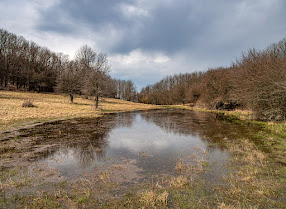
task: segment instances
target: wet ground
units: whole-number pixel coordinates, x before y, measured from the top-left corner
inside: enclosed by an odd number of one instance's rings
[[[156,110],[148,111],[108,114],[98,118],[82,118],[50,122],[3,135],[0,142],[1,160],[1,171],[17,167],[24,170],[35,179],[45,183],[56,182],[75,182],[86,178],[90,183],[95,179],[96,185],[104,184],[115,185],[117,189],[108,195],[121,195],[135,185],[153,181],[164,176],[176,176],[192,171],[192,178],[199,175],[206,187],[210,184],[223,184],[223,179],[234,169],[229,162],[230,154],[226,148],[225,143],[241,138],[250,138],[260,127],[252,127],[230,121],[222,115],[202,112],[178,110]]]
[[[9,141],[10,147],[17,154],[6,160],[2,167],[8,167],[17,164],[31,164],[32,170],[41,167],[54,169],[60,177],[69,180],[80,177],[85,174],[100,171],[107,167],[119,165],[132,164],[137,173],[140,178],[146,178],[153,175],[172,174],[179,172],[176,166],[179,162],[193,167],[204,166],[204,176],[211,181],[215,181],[227,174],[228,151],[224,147],[224,140],[233,140],[238,136],[249,134],[249,127],[242,126],[220,121],[221,115],[191,111],[173,110],[157,110],[153,111],[109,114],[99,118],[83,118],[52,122],[43,124],[30,128],[20,130],[15,137],[14,144]]]
[[[28,137],[42,137],[44,141],[62,141],[58,146],[47,149],[47,153],[34,159],[39,165],[44,164],[59,171],[60,175],[70,179],[79,177],[85,173],[94,172],[101,169],[105,166],[116,165],[126,162],[132,162],[138,169],[142,178],[154,175],[165,174],[172,174],[176,173],[176,165],[180,160],[188,164],[197,166],[198,162],[207,162],[211,172],[205,172],[205,175],[214,180],[222,175],[226,172],[225,163],[228,158],[228,153],[223,149],[223,145],[218,142],[215,138],[211,139],[207,136],[194,131],[191,128],[186,122],[203,127],[208,123],[208,118],[190,122],[190,119],[195,119],[193,113],[178,114],[178,112],[155,111],[157,112],[118,113],[106,116],[97,120],[91,119],[84,119],[68,121],[63,121],[57,124],[44,125],[43,127],[37,127],[33,130],[29,130]],[[44,136],[40,134],[44,129]]]

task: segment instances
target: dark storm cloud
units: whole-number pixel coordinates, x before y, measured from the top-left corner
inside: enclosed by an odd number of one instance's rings
[[[163,3],[158,5],[157,4],[155,8],[151,9],[151,13],[149,18],[144,18],[142,21],[143,26],[137,31],[136,36],[131,38],[140,39],[136,46],[132,46],[128,50],[132,48],[139,48],[147,50],[153,50],[164,51],[168,53],[173,53],[185,48],[192,47],[194,41],[199,37],[201,33],[205,31],[208,26],[211,22],[214,14],[206,9],[197,6],[190,1],[184,0],[179,1],[170,1],[173,3]],[[131,39],[127,35],[124,40],[117,46],[117,50],[119,51],[125,47],[125,43]],[[201,5],[200,1],[198,4]]]
[[[75,0],[62,0],[58,3],[51,7],[47,10],[42,10],[42,15],[38,22],[38,28],[41,30],[45,30],[62,33],[69,32],[80,32],[81,26],[85,25],[91,29],[96,31],[107,24],[122,25],[126,25],[126,23],[123,19],[117,7],[123,2],[127,3],[131,1],[125,0],[110,0],[106,1],[102,0],[85,0],[81,1]]]
[[[273,33],[272,30],[278,30],[280,37],[279,25],[284,25],[286,7],[284,1],[273,1],[274,10],[264,10],[263,3],[268,1],[254,1],[224,0],[212,1],[208,0],[196,1],[182,0],[172,1],[168,0],[150,4],[149,1],[109,0],[96,1],[88,0],[81,1],[73,0],[62,0],[62,1],[44,12],[39,22],[38,28],[42,30],[49,30],[61,33],[76,33],[81,34],[81,26],[83,25],[96,32],[109,33],[101,29],[110,24],[115,30],[124,31],[124,35],[120,41],[113,45],[107,50],[113,53],[126,53],[138,48],[148,51],[162,51],[168,54],[175,53],[182,50],[192,51],[197,53],[207,55],[212,53],[215,57],[221,52],[216,51],[225,47],[228,50],[241,52],[241,46],[246,47],[250,45],[249,42],[258,44],[266,40],[261,40],[265,34]],[[146,9],[148,16],[135,16],[128,18],[124,15],[121,8],[122,4],[138,7],[141,9]],[[256,15],[263,15],[267,18],[259,20]]]
[[[43,30],[52,31],[60,33],[80,33],[80,27],[83,23],[92,30],[97,31],[108,24],[112,25],[115,29],[121,30],[125,30],[125,35],[119,44],[113,46],[111,50],[120,53],[125,53],[137,48],[148,50],[156,50],[170,52],[170,53],[192,45],[192,40],[196,38],[204,29],[209,24],[208,20],[213,18],[213,14],[206,10],[204,14],[199,7],[187,0],[173,1],[161,1],[154,6],[146,9],[150,14],[147,16],[140,16],[128,18],[123,14],[120,6],[123,4],[137,7],[136,1],[121,0],[99,1],[94,1],[88,0],[84,1],[70,0],[62,0],[60,3],[44,11],[39,21],[38,29]],[[144,5],[138,5],[143,7],[145,10]]]
[[[280,0],[160,0],[54,0],[47,6],[41,7],[42,0],[24,0],[21,4],[32,7],[36,12],[36,19],[33,15],[29,16],[30,10],[25,13],[26,24],[33,20],[30,27],[34,30],[34,34],[44,34],[52,39],[61,38],[54,45],[63,44],[71,51],[69,47],[71,41],[78,42],[72,46],[77,47],[85,41],[97,50],[107,52],[113,65],[112,70],[117,77],[127,79],[133,79],[142,85],[148,81],[158,80],[169,74],[206,70],[211,67],[227,66],[249,48],[263,49],[272,43],[277,42],[286,36],[286,0]],[[24,28],[20,16],[11,24],[15,28],[17,23],[20,32]],[[16,6],[8,1],[1,1],[8,5]],[[0,20],[2,24],[10,21]],[[167,61],[159,60],[165,56]],[[40,42],[42,37],[37,37]],[[76,49],[72,49],[73,54]]]

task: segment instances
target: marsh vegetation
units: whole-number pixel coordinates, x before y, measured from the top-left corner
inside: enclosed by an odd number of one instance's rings
[[[182,208],[285,208],[285,153],[284,126],[262,123],[253,123],[238,120],[232,117],[226,117],[220,114],[173,109],[149,111],[107,114],[98,118],[77,118],[46,123],[17,131],[1,137],[1,188],[1,206],[7,208],[21,207],[36,208],[59,208],[63,207],[76,208],[131,208],[135,207]]]

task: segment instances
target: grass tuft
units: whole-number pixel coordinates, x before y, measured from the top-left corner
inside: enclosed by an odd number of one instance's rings
[[[22,107],[38,107],[34,105],[31,99],[29,99],[25,100],[22,104]]]
[[[179,188],[184,186],[188,184],[188,180],[187,177],[183,176],[177,176],[179,177],[175,177],[171,178],[170,182],[170,186],[172,187]]]
[[[163,205],[163,206],[167,206],[168,202],[168,197],[169,195],[167,191],[165,191],[157,195],[153,190],[148,190],[146,191],[141,193],[140,196],[140,202],[141,202],[147,207],[153,207]]]
[[[182,174],[183,170],[183,166],[182,159],[180,159],[176,164],[175,168],[179,174]]]

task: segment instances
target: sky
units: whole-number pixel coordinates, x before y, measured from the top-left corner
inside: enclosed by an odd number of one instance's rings
[[[76,52],[81,46],[87,44],[97,52],[104,52],[108,54],[108,58],[111,65],[111,76],[115,78],[134,81],[138,90],[147,85],[153,84],[166,76],[181,73],[200,71],[205,71],[210,68],[230,66],[245,51],[250,48],[263,49],[273,43],[277,42],[286,37],[286,0],[280,0],[151,0],[0,0],[0,27],[34,42],[55,52],[62,52],[73,59]]]

